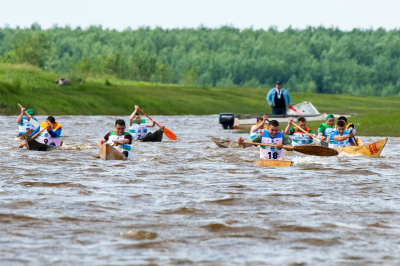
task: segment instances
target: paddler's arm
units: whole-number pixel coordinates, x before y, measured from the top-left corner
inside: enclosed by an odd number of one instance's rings
[[[262,128],[264,128],[265,122],[267,121],[268,117],[265,115],[263,115],[263,120],[258,124],[254,128],[252,131],[256,131]]]
[[[290,139],[287,135],[283,134],[283,137],[282,144],[279,143],[277,144],[277,148],[280,148],[281,144],[282,146],[282,148],[288,151],[293,151],[293,149],[291,145],[291,143],[292,143]],[[287,145],[288,146],[283,146],[283,145]]]
[[[60,127],[59,129],[55,130],[48,130],[49,134],[53,137],[58,137],[60,136],[62,131]]]
[[[21,124],[24,113],[26,109],[25,108],[21,108],[21,114],[18,116],[17,121],[18,124]],[[29,122],[29,118],[27,116],[27,118]]]
[[[134,107],[135,109],[133,113],[131,115],[129,121],[129,127],[131,127],[133,123],[134,117],[137,112],[139,108],[136,104]]]
[[[106,142],[107,142],[104,138],[100,140],[97,144],[97,146],[101,149],[103,144]]]
[[[146,126],[149,127],[154,127],[156,122],[154,119],[149,119],[153,122],[151,123],[146,123]]]
[[[288,122],[288,124],[284,132],[286,135],[290,133],[291,126],[293,121],[293,118],[290,118]]]

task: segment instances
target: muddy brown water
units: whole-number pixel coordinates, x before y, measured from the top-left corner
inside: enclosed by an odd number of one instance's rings
[[[258,149],[219,149],[207,136],[237,138],[238,134],[222,128],[218,123],[218,116],[155,116],[156,120],[177,134],[178,141],[172,141],[164,137],[163,143],[134,143],[129,161],[103,161],[96,158],[98,151],[96,142],[112,129],[114,121],[121,117],[107,116],[61,116],[56,118],[64,127],[63,133],[66,149],[43,152],[18,149],[16,117],[1,116],[0,157],[0,265],[395,265],[400,263],[400,180],[398,176],[400,163],[400,138],[390,138],[380,158],[369,158],[357,156],[345,156],[322,158],[292,153],[285,157],[295,162],[291,168],[256,168],[251,161],[258,157]],[[362,137],[364,144],[381,139],[381,137]]]

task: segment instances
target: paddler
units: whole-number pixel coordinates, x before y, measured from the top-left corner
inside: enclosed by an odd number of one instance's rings
[[[32,137],[41,130],[45,128],[46,128],[46,130],[40,133],[35,140],[46,145],[61,146],[62,140],[61,141],[62,135],[61,137],[62,131],[62,126],[57,122],[53,116],[48,116],[46,120],[46,122],[42,122],[38,128],[32,133],[28,137]]]
[[[268,118],[265,114],[263,117],[257,117],[257,121],[256,124],[251,127],[250,134],[250,139],[252,139],[257,135],[261,133],[264,129],[269,129],[267,128],[269,127],[265,126],[265,122],[269,119]]]
[[[326,140],[329,136],[332,131],[335,130],[335,126],[334,128],[335,123],[335,119],[333,115],[334,114],[331,114],[327,115],[325,123],[322,123],[319,128],[318,131],[318,138],[321,140]]]
[[[141,119],[141,116],[139,112],[138,113],[139,106],[136,105],[134,106],[135,110],[132,114],[129,121],[129,131],[135,141],[136,140],[143,139],[146,135],[150,135],[151,133],[147,131],[147,127],[154,127],[156,122],[154,119],[151,119],[152,123],[146,123],[145,119]]]
[[[260,146],[260,159],[277,160],[283,160],[283,149],[290,151],[294,150],[291,148],[283,147],[283,145],[290,145],[291,143],[290,139],[285,135],[279,131],[279,122],[275,120],[271,120],[268,125],[268,129],[263,131],[263,133],[256,136],[250,141],[254,143],[271,144],[276,145],[276,147]],[[252,144],[243,143],[243,138],[239,136],[238,143],[244,147],[252,146]]]
[[[284,133],[288,135],[292,136],[292,141],[291,145],[293,146],[308,145],[313,144],[313,137],[317,137],[311,129],[307,127],[307,122],[306,118],[302,117],[301,117],[299,118],[298,119],[298,126],[308,133],[305,133],[298,128],[297,127],[291,128],[293,120],[293,118],[290,118],[287,126]]]
[[[351,132],[355,135],[356,132],[355,127],[353,123],[348,123],[347,118],[344,116],[342,116],[338,118],[338,121],[344,121],[346,124],[346,129],[350,132]]]
[[[336,130],[335,130],[330,133],[329,140],[329,148],[334,148],[352,146],[357,146],[353,139],[354,135],[353,132],[349,132],[346,128],[346,122],[342,120],[338,120],[336,126]]]
[[[35,120],[37,123],[37,119],[34,117],[34,113],[32,109],[29,109],[21,108],[21,114],[18,116],[17,121],[18,125],[19,123],[19,132],[18,136],[20,136],[24,134],[29,130],[36,130],[36,127],[30,123],[32,121],[30,120]],[[24,114],[26,110],[27,115],[25,117]]]
[[[123,154],[128,158],[130,153],[132,141],[132,137],[130,133],[125,131],[126,128],[125,121],[121,119],[117,119],[115,123],[114,131],[112,131],[106,134],[97,144],[100,149],[104,143],[115,146],[114,147],[114,148]]]

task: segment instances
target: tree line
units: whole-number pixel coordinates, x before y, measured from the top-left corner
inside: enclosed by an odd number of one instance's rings
[[[400,30],[387,31],[383,29],[342,31],[336,28],[311,27],[301,30],[288,28],[281,32],[272,26],[268,30],[240,29],[229,26],[212,29],[204,27],[184,29],[168,29],[143,27],[135,30],[128,28],[123,31],[104,29],[100,26],[92,26],[86,29],[55,26],[44,31],[39,24],[34,24],[29,28],[0,28],[0,61],[12,63],[28,63],[41,68],[46,71],[82,78],[93,77],[110,77],[140,81],[189,85],[231,87],[229,86],[273,88],[276,80],[282,81],[285,88],[291,91],[370,96],[400,96]]]

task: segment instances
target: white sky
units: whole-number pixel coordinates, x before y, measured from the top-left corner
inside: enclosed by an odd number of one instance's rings
[[[0,27],[4,28],[7,23],[13,28],[17,26],[28,27],[35,22],[39,23],[43,29],[51,28],[55,24],[62,26],[70,25],[73,29],[78,26],[85,28],[91,25],[101,25],[105,28],[121,30],[128,28],[136,29],[141,26],[169,28],[196,28],[202,24],[207,27],[214,28],[226,25],[232,25],[241,29],[252,27],[256,29],[267,29],[273,25],[283,30],[292,24],[292,28],[303,29],[308,26],[314,26],[337,27],[342,30],[351,30],[355,28],[367,29],[383,27],[388,30],[400,27],[400,0],[259,0],[113,0],[37,0],[0,0]]]

